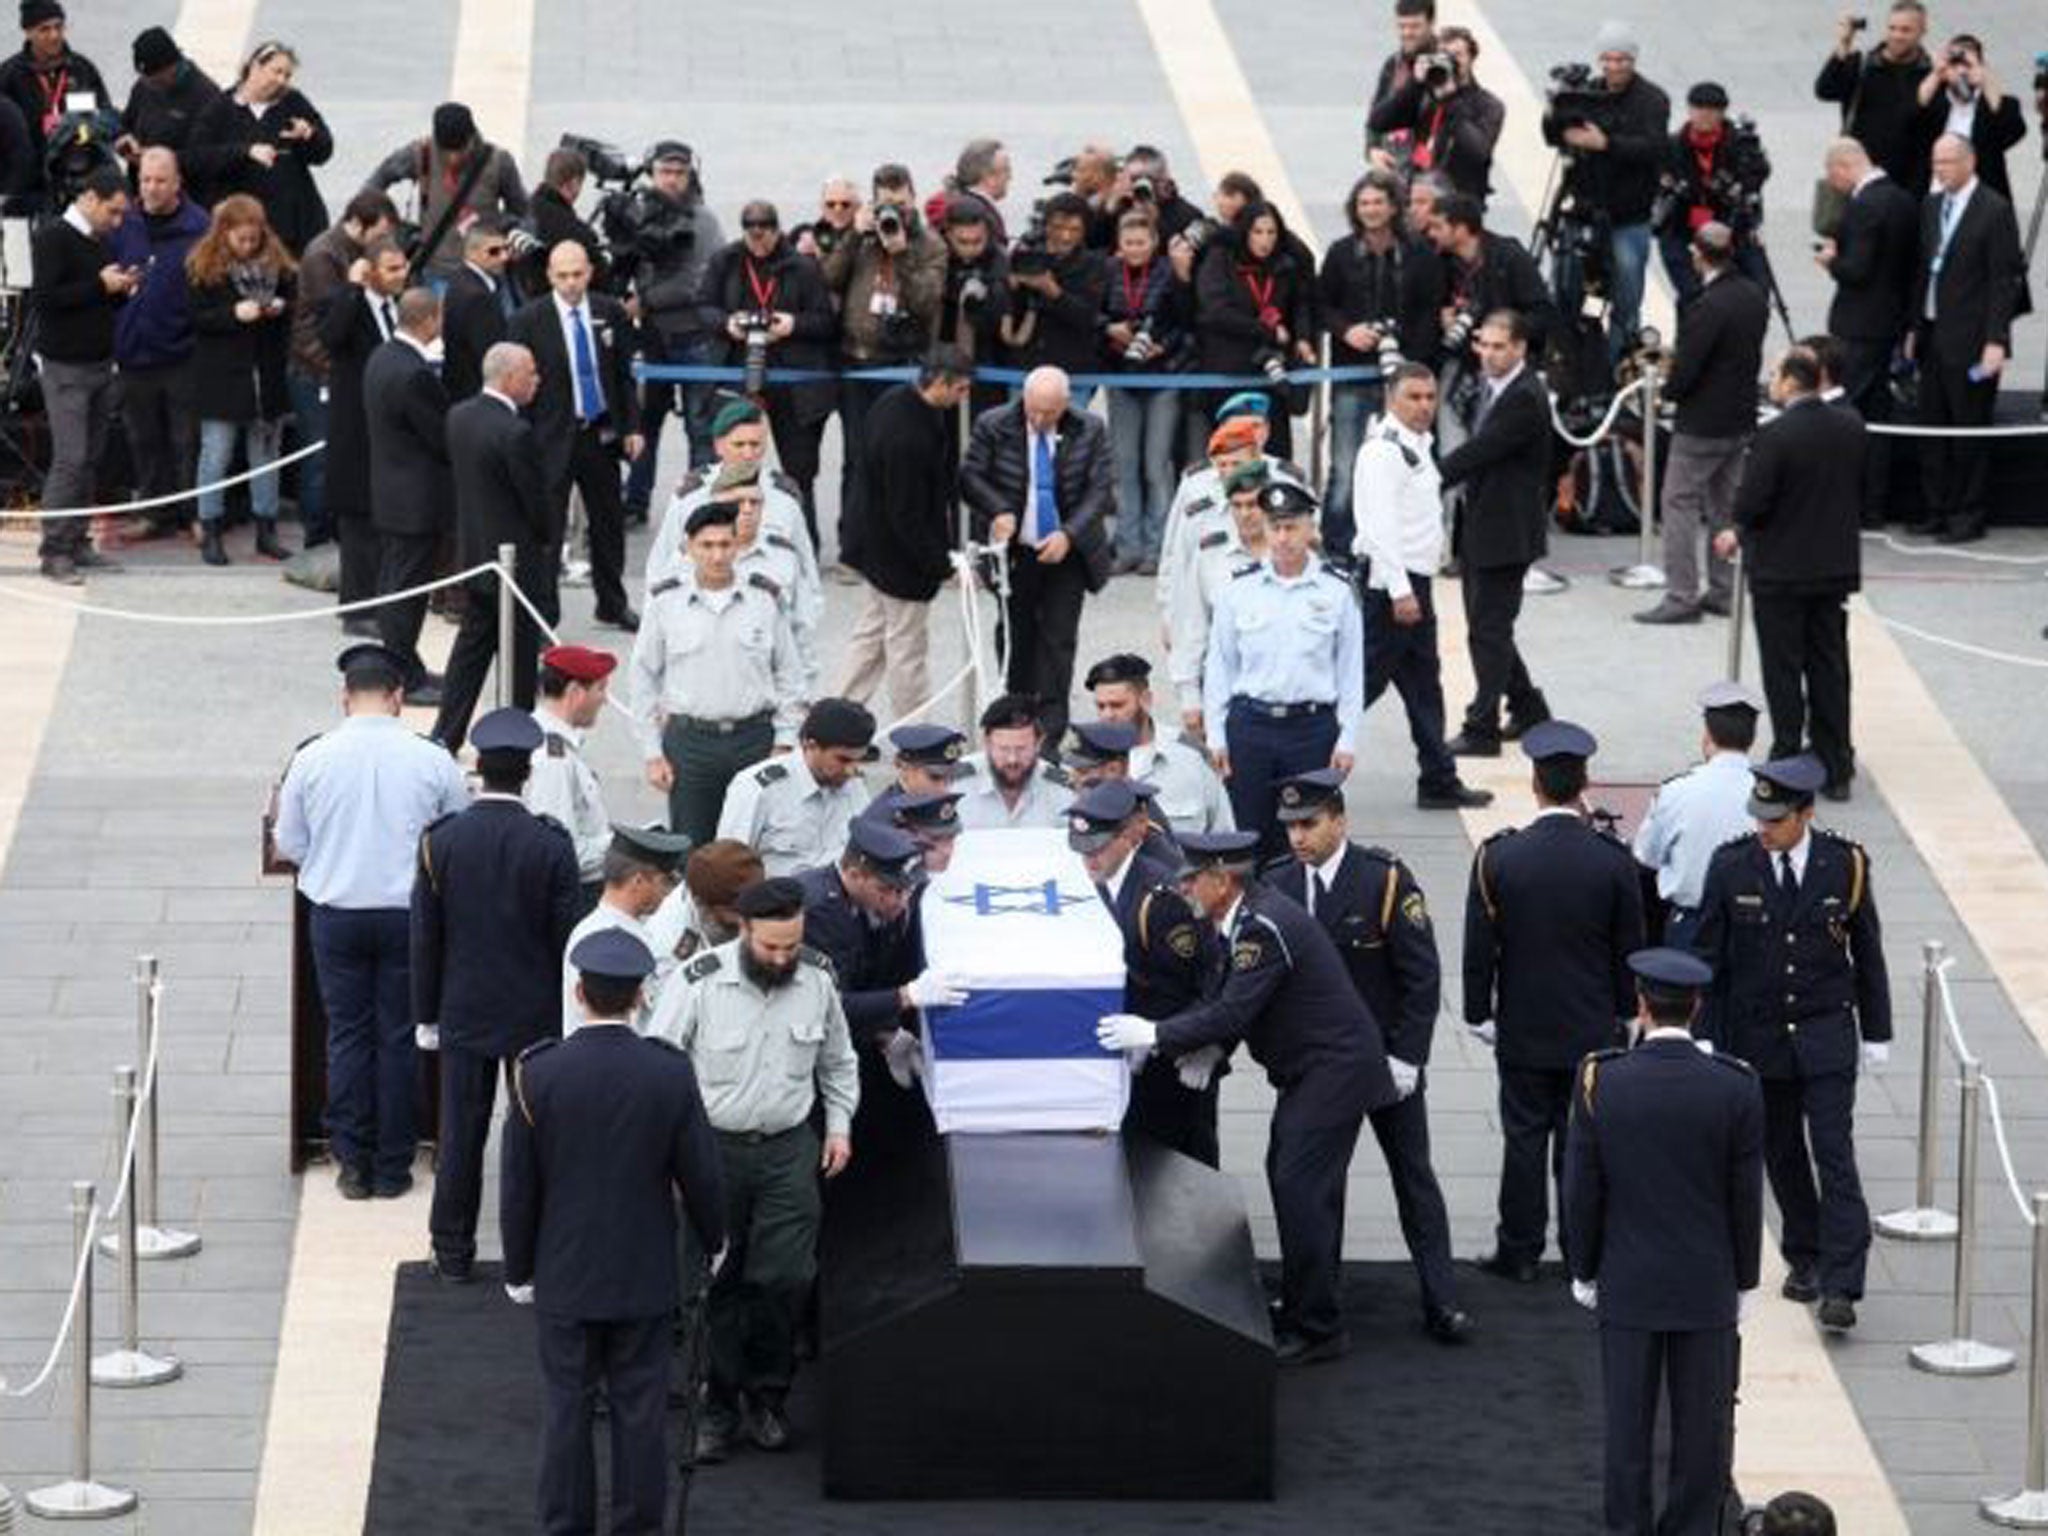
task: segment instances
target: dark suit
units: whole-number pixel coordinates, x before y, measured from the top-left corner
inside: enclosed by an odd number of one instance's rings
[[[1976,157],[1977,173],[1985,185],[2008,201],[2013,197],[2006,162],[2006,151],[2021,142],[2027,132],[2019,99],[2009,91],[2003,95],[1996,111],[1989,108],[1981,94],[1972,107],[1969,139]],[[1951,99],[1946,89],[1941,89],[1917,111],[1914,128],[1922,161],[1930,160],[1935,142],[1948,130]]]
[[[1605,1530],[1615,1536],[1717,1536],[1731,1474],[1739,1295],[1760,1283],[1764,1106],[1755,1073],[1738,1059],[1701,1053],[1690,1036],[1679,1030],[1619,1051],[1597,1053],[1581,1064],[1573,1097],[1563,1205],[1574,1278],[1597,1283],[1605,1402]],[[1669,1487],[1661,1520],[1654,1514],[1652,1451],[1662,1381],[1668,1384],[1670,1419]]]
[[[673,1047],[615,1024],[587,1026],[565,1042],[535,1044],[516,1063],[501,1152],[501,1227],[507,1284],[533,1286],[539,1352],[547,1394],[542,1436],[539,1513],[545,1531],[597,1530],[591,1422],[600,1387],[610,1412],[613,1531],[659,1533],[667,1502],[666,1413],[674,1311],[678,1294],[677,1197],[704,1252],[715,1252],[724,1240],[720,1160],[688,1058]]]
[[[1527,364],[1494,400],[1482,404],[1470,437],[1441,461],[1443,486],[1466,485],[1454,541],[1463,565],[1468,644],[1477,687],[1462,728],[1467,739],[1497,742],[1501,733],[1499,710],[1505,700],[1510,720],[1522,728],[1549,717],[1548,708],[1517,649],[1514,634],[1526,571],[1545,551],[1550,507],[1551,424],[1548,398],[1539,374]]]
[[[1473,1026],[1493,1020],[1503,1142],[1497,1254],[1518,1261],[1535,1261],[1544,1252],[1547,1222],[1546,1167],[1562,1181],[1572,1071],[1587,1053],[1616,1043],[1620,1020],[1635,1013],[1634,984],[1626,956],[1645,942],[1642,894],[1633,859],[1624,846],[1571,812],[1543,813],[1526,826],[1490,837],[1475,854],[1467,901],[1463,959],[1465,1020]]]
[[[1441,993],[1440,962],[1425,898],[1408,868],[1386,850],[1347,845],[1326,891],[1309,900],[1308,867],[1295,860],[1269,876],[1271,886],[1312,913],[1334,941],[1355,989],[1380,1025],[1389,1056],[1421,1069],[1427,1064]],[[1407,1097],[1372,1111],[1369,1117],[1392,1183],[1402,1233],[1417,1272],[1425,1315],[1456,1306],[1447,1209],[1432,1165],[1424,1083]]]
[[[1827,328],[1843,345],[1842,385],[1847,399],[1868,422],[1890,421],[1892,405],[1890,382],[1892,361],[1910,325],[1919,235],[1919,212],[1914,196],[1889,177],[1879,175],[1850,196],[1835,234],[1836,250],[1828,269],[1837,287],[1828,313]],[[1864,476],[1863,526],[1880,528],[1886,519],[1890,480],[1890,453],[1886,438],[1870,438]]]
[[[444,350],[442,380],[451,404],[470,398],[482,388],[481,360],[491,345],[506,339],[509,317],[518,302],[505,275],[493,280],[467,263],[453,275],[444,294],[442,335]]]
[[[382,550],[371,518],[370,449],[363,377],[370,357],[386,339],[388,328],[380,324],[366,289],[350,284],[332,298],[319,320],[319,339],[329,358],[326,444],[324,452],[325,498],[341,547],[339,599],[343,603],[359,602],[375,596]],[[396,298],[388,301],[395,321]]]
[[[514,579],[551,625],[560,617],[556,583],[559,529],[551,519],[539,449],[531,428],[505,398],[482,393],[450,408],[446,420],[446,439],[454,488],[458,563],[465,569],[496,561],[500,543],[514,545]],[[432,734],[453,750],[460,747],[497,647],[498,580],[492,573],[470,579],[468,597],[446,670],[442,703]],[[515,619],[511,697],[521,708],[531,708],[535,694],[540,633],[522,606]]]
[[[364,404],[370,457],[371,517],[382,546],[377,595],[386,596],[432,580],[441,541],[453,522],[453,491],[446,446],[447,398],[440,375],[417,348],[403,338],[384,342],[370,358],[363,375]],[[423,594],[381,607],[377,613],[383,642],[408,661],[407,685],[419,684],[427,670],[416,649],[429,598]]]
[[[559,546],[571,490],[580,491],[587,521],[592,587],[599,619],[617,619],[629,609],[624,586],[624,515],[620,468],[624,438],[638,434],[640,401],[631,371],[634,330],[620,303],[593,291],[585,301],[595,374],[602,397],[602,410],[587,422],[578,418],[574,360],[563,332],[562,310],[551,293],[522,307],[510,321],[507,338],[529,347],[539,365],[540,387],[527,412],[541,446],[556,542]]]
[[[1180,861],[1154,858],[1143,847],[1131,856],[1110,908],[1124,937],[1126,973],[1124,1010],[1154,1020],[1164,1019],[1198,1001],[1220,960],[1214,928],[1192,912],[1175,887],[1174,876]],[[1221,1165],[1216,1117],[1220,1071],[1212,1074],[1205,1089],[1191,1092],[1180,1080],[1174,1060],[1155,1054],[1134,1077],[1123,1132],[1142,1134],[1213,1167]]]

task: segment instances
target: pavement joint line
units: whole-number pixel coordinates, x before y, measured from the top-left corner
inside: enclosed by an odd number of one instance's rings
[[[184,53],[225,89],[231,89],[238,75],[259,8],[259,0],[182,0],[171,32]]]
[[[524,159],[533,71],[537,0],[460,0],[453,54],[453,68],[448,99],[469,104],[483,137]]]

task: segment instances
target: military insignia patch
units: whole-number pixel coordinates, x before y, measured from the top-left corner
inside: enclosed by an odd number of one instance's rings
[[[1170,931],[1167,940],[1167,945],[1171,953],[1182,959],[1191,959],[1196,955],[1199,943],[1197,932],[1192,924],[1183,924]]]
[[[1241,942],[1233,947],[1231,958],[1233,970],[1245,971],[1255,968],[1260,962],[1263,953],[1257,944]]]
[[[1415,890],[1403,899],[1400,909],[1403,918],[1412,925],[1418,928],[1428,928],[1429,920],[1425,899],[1421,892]]]

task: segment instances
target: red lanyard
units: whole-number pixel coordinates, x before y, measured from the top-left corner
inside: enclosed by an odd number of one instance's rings
[[[1423,170],[1432,169],[1434,160],[1433,145],[1446,111],[1445,106],[1439,105],[1432,112],[1427,131],[1416,135],[1411,161],[1415,168]]]
[[[751,257],[743,260],[743,270],[754,299],[756,309],[763,312],[772,311],[779,287],[779,280],[771,277],[765,283],[758,278]]]
[[[45,109],[41,119],[41,127],[46,136],[53,131],[62,116],[62,107],[68,87],[68,69],[60,69],[51,74],[39,74],[36,79],[46,98]]]
[[[1277,329],[1280,319],[1279,312],[1272,302],[1277,279],[1271,275],[1264,278],[1263,288],[1255,271],[1247,267],[1239,267],[1240,276],[1258,308],[1259,323],[1268,330]]]
[[[1151,264],[1135,269],[1120,263],[1119,268],[1124,297],[1127,318],[1136,319],[1142,315],[1145,297],[1149,284]],[[1135,271],[1137,281],[1132,280]]]

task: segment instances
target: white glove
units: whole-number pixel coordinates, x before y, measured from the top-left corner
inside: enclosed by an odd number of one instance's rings
[[[1496,1040],[1496,1025],[1492,1020],[1476,1024],[1469,1024],[1467,1028],[1475,1039],[1488,1048],[1494,1047]]]
[[[522,1306],[531,1306],[534,1302],[534,1286],[529,1283],[524,1285],[505,1284],[504,1289],[505,1295],[514,1304]]]
[[[1413,1094],[1419,1085],[1420,1068],[1398,1058],[1390,1056],[1386,1060],[1397,1092],[1397,1100],[1404,1100]]]
[[[905,987],[905,995],[912,1006],[920,1008],[957,1006],[967,999],[969,992],[950,973],[928,969]]]
[[[914,1081],[923,1075],[924,1065],[922,1045],[919,1037],[907,1030],[899,1028],[884,1040],[882,1049],[890,1076],[899,1088],[910,1089]]]
[[[1598,1303],[1598,1282],[1574,1279],[1571,1283],[1571,1294],[1574,1302],[1589,1311],[1597,1311]]]
[[[1119,1013],[1102,1016],[1098,1021],[1097,1040],[1104,1050],[1120,1051],[1148,1052],[1155,1047],[1157,1039],[1157,1027],[1154,1022],[1132,1014]]]
[[[1738,1326],[1748,1320],[1753,1310],[1757,1289],[1753,1287],[1738,1291]]]
[[[1888,1042],[1865,1041],[1862,1046],[1864,1065],[1873,1070],[1884,1067],[1889,1062],[1890,1050]]]
[[[438,1051],[440,1043],[440,1032],[438,1024],[417,1024],[415,1028],[415,1041],[417,1049],[424,1051]]]
[[[1176,1071],[1182,1086],[1194,1093],[1206,1090],[1223,1057],[1222,1047],[1209,1044],[1179,1058],[1176,1063]]]

